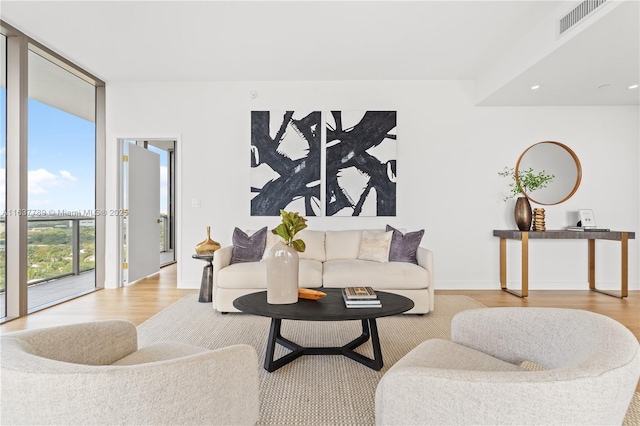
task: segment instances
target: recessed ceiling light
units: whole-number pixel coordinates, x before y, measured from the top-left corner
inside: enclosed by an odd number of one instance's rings
[[[635,84],[628,87],[630,89],[635,89],[639,87],[639,85],[637,84]]]
[[[540,85],[535,85],[531,87],[531,90],[536,90],[540,88]]]

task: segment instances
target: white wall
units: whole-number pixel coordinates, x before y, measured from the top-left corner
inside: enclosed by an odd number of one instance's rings
[[[116,138],[121,137],[178,137],[178,287],[199,288],[202,262],[191,258],[194,246],[205,237],[205,227],[210,224],[212,239],[229,246],[233,228],[256,229],[265,225],[275,227],[279,218],[250,217],[250,110],[398,110],[398,165],[397,218],[357,218],[309,217],[309,229],[339,229],[384,227],[387,223],[410,230],[426,228],[422,245],[434,250],[436,289],[499,289],[498,239],[492,236],[492,229],[516,229],[512,217],[513,202],[504,203],[508,181],[497,174],[505,166],[514,166],[521,152],[534,143],[546,140],[560,141],[572,148],[581,160],[584,175],[579,190],[568,202],[555,206],[545,206],[547,229],[557,229],[576,223],[572,213],[583,207],[593,209],[598,225],[618,230],[640,231],[639,107],[474,107],[472,82],[448,81],[362,82],[249,82],[115,83],[107,86],[107,138],[111,166],[117,163]],[[530,288],[587,289],[587,241],[534,241],[530,243]],[[620,268],[620,246],[618,242],[597,241],[597,286],[619,290]],[[629,240],[629,289],[640,289],[638,240]],[[517,242],[509,242],[509,280],[519,281],[519,248]],[[108,208],[115,207],[117,184],[108,190]],[[201,208],[190,207],[193,198],[201,199]],[[256,99],[250,98],[250,91],[257,91]],[[112,243],[108,250],[114,252],[118,246]],[[116,182],[114,174],[107,181]]]

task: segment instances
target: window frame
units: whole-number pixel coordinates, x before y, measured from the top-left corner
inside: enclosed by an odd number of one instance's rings
[[[95,210],[104,210],[106,206],[106,141],[105,82],[4,21],[0,19],[0,33],[7,37],[6,104],[7,115],[6,120],[6,209],[10,211],[27,210],[28,192],[27,146],[28,92],[28,54],[30,50],[64,69],[95,87]],[[6,316],[0,319],[0,323],[28,315],[27,288],[27,216],[7,215],[5,224],[6,272]],[[104,288],[105,274],[105,216],[96,216],[95,265],[95,277],[96,289]]]

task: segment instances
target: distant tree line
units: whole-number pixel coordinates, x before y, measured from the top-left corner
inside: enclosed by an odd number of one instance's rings
[[[32,228],[28,234],[28,247],[27,251],[28,271],[28,281],[47,279],[60,275],[72,273],[73,269],[72,237],[71,228],[50,228]],[[82,226],[78,229],[80,233],[79,262],[80,271],[95,269],[95,228]],[[0,252],[0,292],[5,291],[6,269],[6,252]],[[5,234],[0,232],[0,239],[4,244]]]

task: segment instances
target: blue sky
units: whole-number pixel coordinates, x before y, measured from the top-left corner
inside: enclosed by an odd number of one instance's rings
[[[28,205],[29,210],[63,210],[74,211],[93,210],[95,205],[95,124],[91,122],[29,98],[28,111],[29,115],[28,126],[28,186],[29,190]]]
[[[60,211],[83,212],[87,210],[93,211],[95,207],[95,124],[91,122],[29,98],[28,107],[28,209],[52,211],[56,214]],[[0,130],[0,207],[3,212],[5,207],[6,133],[5,113],[6,109],[6,88],[0,88],[0,111],[2,123]],[[166,172],[166,155],[161,156],[161,171]],[[161,195],[161,206],[166,206],[166,189]],[[161,178],[161,185],[167,180]]]

